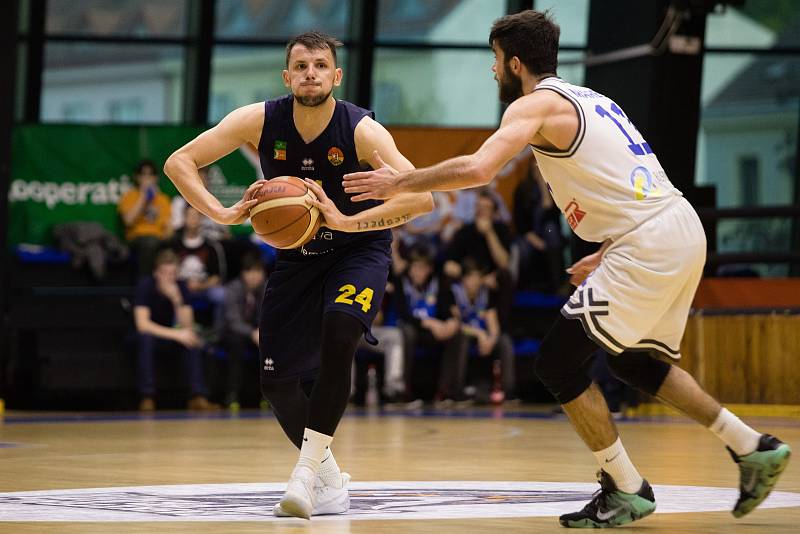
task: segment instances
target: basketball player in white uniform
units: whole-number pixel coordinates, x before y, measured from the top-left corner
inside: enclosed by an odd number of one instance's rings
[[[679,348],[691,302],[705,263],[706,242],[703,228],[693,208],[670,182],[652,150],[616,103],[591,89],[574,86],[556,77],[559,29],[546,14],[528,10],[496,20],[489,39],[496,58],[493,68],[502,100],[510,104],[497,131],[472,155],[454,158],[428,168],[399,173],[387,169],[344,176],[345,192],[360,194],[352,200],[385,199],[404,192],[442,191],[486,185],[523,147],[530,144],[552,195],[571,227],[582,239],[603,243],[598,252],[579,261],[568,270],[577,289],[561,310],[561,315],[543,341],[536,367],[538,376],[563,407],[578,434],[591,449],[601,467],[599,475],[601,489],[584,509],[559,518],[566,527],[605,527],[625,524],[652,513],[656,506],[652,489],[632,464],[622,444],[602,394],[588,376],[591,355],[599,346],[611,354],[608,365],[617,377],[673,406],[708,428],[723,441],[740,469],[740,497],[732,512],[738,518],[748,513],[765,499],[789,460],[790,448],[776,438],[753,430],[702,390],[693,378],[673,363],[680,358]]]

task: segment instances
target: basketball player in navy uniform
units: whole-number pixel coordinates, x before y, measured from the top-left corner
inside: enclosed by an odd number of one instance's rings
[[[345,192],[360,194],[352,199],[387,199],[398,193],[451,190],[485,185],[521,150],[530,144],[552,196],[574,231],[585,240],[603,243],[599,252],[584,258],[568,269],[577,288],[542,343],[536,366],[538,376],[562,406],[578,434],[591,449],[600,465],[600,490],[583,510],[560,517],[561,524],[568,527],[607,527],[625,524],[652,513],[656,506],[653,491],[633,465],[623,447],[602,394],[589,377],[590,356],[599,347],[610,353],[609,366],[620,379],[658,398],[707,427],[724,442],[740,471],[740,496],[732,512],[738,518],[750,512],[766,498],[789,459],[791,448],[774,437],[755,431],[709,396],[686,371],[675,365],[691,302],[705,264],[706,242],[703,228],[693,208],[670,182],[652,150],[617,104],[595,91],[567,83],[556,76],[559,29],[546,14],[530,10],[496,20],[488,39],[496,57],[493,68],[502,100],[509,103],[498,130],[474,154],[448,160],[432,167],[398,173],[386,168],[345,176]]]
[[[291,475],[285,495],[273,512],[307,518],[314,514],[341,513],[349,509],[349,494],[346,487],[349,475],[340,471],[328,446],[349,400],[352,359],[362,334],[371,342],[370,326],[381,304],[390,265],[390,229],[434,208],[430,192],[402,195],[385,202],[353,203],[342,187],[343,174],[386,165],[410,171],[413,167],[397,149],[391,135],[373,119],[372,112],[333,98],[332,90],[342,82],[342,71],[336,64],[337,39],[313,31],[292,39],[287,45],[286,70],[282,71],[284,83],[292,92],[286,96],[236,109],[215,126],[174,153],[167,161],[164,170],[190,204],[220,224],[240,224],[257,201],[249,197],[263,182],[252,184],[239,202],[226,209],[204,186],[197,171],[248,142],[258,149],[265,178],[287,175],[303,177],[318,199],[312,203],[319,209],[325,221],[313,240],[298,249],[280,251],[263,300],[260,328],[261,387],[286,435],[300,450],[300,458]]]

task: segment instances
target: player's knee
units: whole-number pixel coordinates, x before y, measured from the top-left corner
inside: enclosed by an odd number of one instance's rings
[[[539,379],[560,404],[565,404],[573,400],[586,390],[591,385],[591,381],[582,362],[585,358],[580,358],[574,354],[569,355],[559,348],[555,342],[547,338],[542,343],[534,368]]]
[[[323,351],[327,353],[339,354],[343,356],[351,357],[353,354],[364,331],[361,321],[348,314],[340,312],[330,312],[325,314],[323,321]]]
[[[644,352],[624,352],[618,355],[608,357],[609,368],[613,375],[623,382],[649,394],[655,396],[666,378],[671,368],[670,364],[662,360],[655,358]]]

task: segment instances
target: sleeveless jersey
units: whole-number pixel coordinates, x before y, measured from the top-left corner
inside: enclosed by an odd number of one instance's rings
[[[309,143],[305,143],[296,128],[293,117],[293,98],[291,94],[265,102],[265,118],[258,149],[262,171],[266,179],[282,176],[293,176],[312,179],[320,183],[327,195],[344,215],[352,215],[380,204],[380,201],[351,202],[350,195],[343,192],[342,179],[345,174],[363,170],[358,161],[354,137],[354,131],[358,123],[366,116],[374,117],[373,112],[356,106],[348,102],[337,100],[333,116],[323,132]],[[280,251],[279,254],[301,254],[305,256],[313,256],[327,253],[359,240],[370,239],[391,239],[391,230],[378,228],[374,231],[355,233],[336,231],[322,226],[313,240],[296,251]]]
[[[653,151],[618,105],[608,98],[588,88],[573,85],[553,76],[540,82],[534,91],[553,91],[564,97],[575,107],[579,120],[578,133],[570,146],[564,151],[554,151],[532,146],[540,170],[556,204],[564,214],[572,230],[585,241],[601,242],[608,238],[614,239],[630,231],[668,206],[674,198],[683,195],[671,183]]]

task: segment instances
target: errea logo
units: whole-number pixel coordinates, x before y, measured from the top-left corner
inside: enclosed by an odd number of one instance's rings
[[[302,163],[301,170],[306,171],[311,171],[315,170],[314,165],[314,160],[311,158],[304,158],[301,163]]]
[[[264,364],[264,370],[269,371],[274,371],[274,360],[269,357],[265,359]]]

